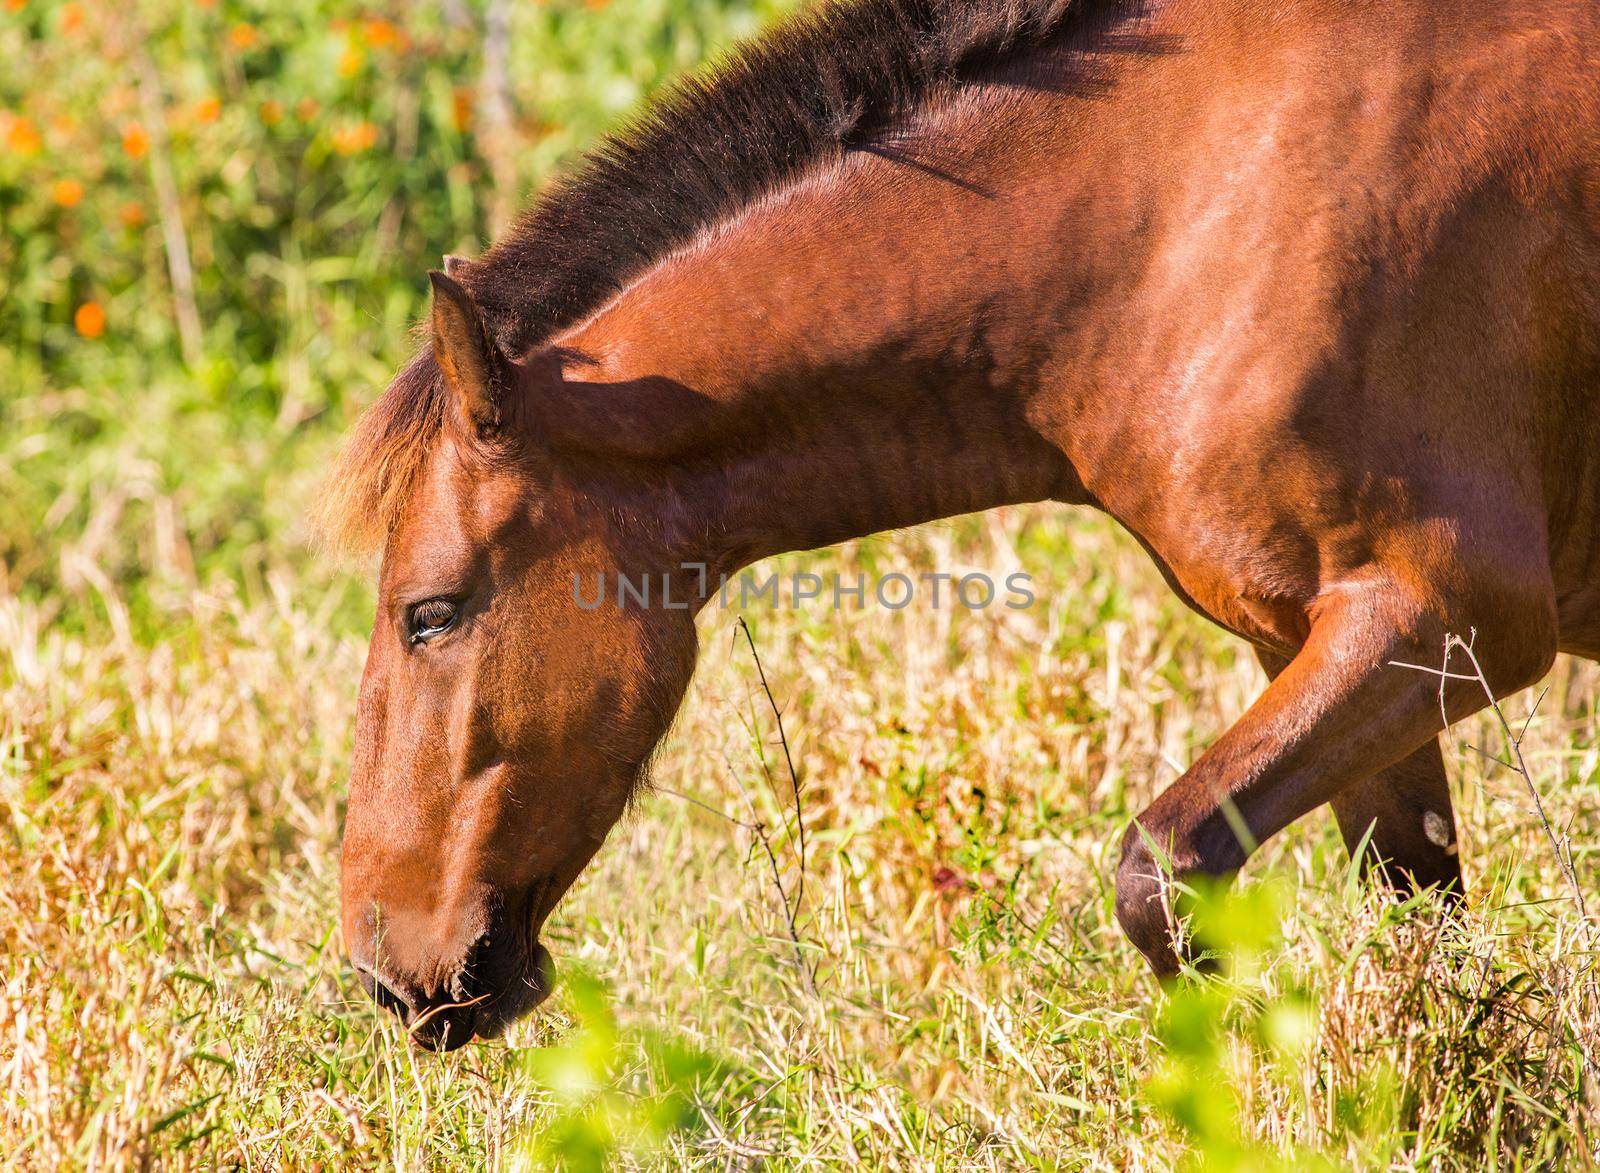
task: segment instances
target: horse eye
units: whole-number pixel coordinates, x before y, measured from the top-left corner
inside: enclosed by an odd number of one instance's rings
[[[416,604],[411,608],[408,620],[412,644],[424,642],[447,631],[455,622],[457,609],[454,603],[443,599],[433,599]]]

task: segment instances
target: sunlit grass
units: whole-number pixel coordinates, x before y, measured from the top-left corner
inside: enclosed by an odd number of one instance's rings
[[[1024,509],[849,548],[826,563],[1024,567],[1039,581],[1040,605],[1028,612],[751,612],[748,618],[797,760],[809,855],[801,903],[792,793],[753,662],[728,613],[707,615],[702,671],[649,794],[555,917],[550,944],[559,964],[592,974],[508,1037],[443,1058],[414,1052],[353,982],[336,939],[337,838],[361,639],[329,623],[317,593],[199,591],[151,642],[126,642],[102,622],[88,636],[53,631],[37,605],[0,602],[0,809],[4,814],[0,1147],[29,1163],[382,1163],[474,1167],[600,1153],[648,1164],[838,1161],[995,1167],[1260,1167],[1263,1160],[1409,1167],[1497,1152],[1579,1164],[1593,1117],[1579,1036],[1593,1046],[1594,992],[1556,863],[1520,789],[1463,744],[1494,745],[1488,725],[1467,725],[1455,744],[1472,909],[1453,923],[1424,903],[1394,908],[1353,882],[1331,826],[1321,816],[1270,845],[1249,876],[1274,878],[1270,897],[1246,889],[1243,919],[1225,934],[1258,962],[1227,981],[1164,999],[1113,924],[1110,879],[1124,821],[1246,704],[1261,682],[1253,663],[1168,600],[1132,544],[1098,523]],[[1529,757],[1557,819],[1580,844],[1593,836],[1593,673],[1564,665],[1528,736]],[[753,824],[779,860],[782,893]]]

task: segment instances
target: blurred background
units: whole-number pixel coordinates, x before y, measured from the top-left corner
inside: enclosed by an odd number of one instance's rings
[[[123,3],[4,0],[0,12],[0,428],[0,585],[35,598],[113,586],[140,625],[161,611],[163,589],[226,573],[246,582],[301,535],[296,521],[336,439],[410,351],[410,327],[425,307],[426,275],[446,251],[476,254],[547,174],[672,77],[783,8],[779,0],[454,0],[369,7],[323,0],[252,6],[215,0]]]
[[[729,611],[702,616],[703,661],[656,781],[547,926],[561,986],[535,1020],[443,1059],[417,1054],[353,981],[337,935],[338,848],[354,706],[372,608],[371,568],[317,553],[304,519],[343,434],[410,352],[431,269],[446,252],[477,254],[546,178],[670,79],[780,16],[791,0],[432,0],[365,6],[334,0],[0,0],[0,1159],[24,1167],[470,1168],[651,1166],[1169,1169],[1540,1167],[1593,1164],[1600,1006],[1594,931],[1559,863],[1584,874],[1600,822],[1595,669],[1562,662],[1543,697],[1507,701],[1532,776],[1500,767],[1502,728],[1488,716],[1448,740],[1472,906],[1445,919],[1425,896],[1398,908],[1356,884],[1330,820],[1318,814],[1263,849],[1240,895],[1198,932],[1236,958],[1225,981],[1161,995],[1115,925],[1110,882],[1126,822],[1246,707],[1263,683],[1252,656],[1178,605],[1134,542],[1104,519],[1040,506],[961,518],[777,563],[819,572],[1029,573],[1040,602],[1029,610],[753,610],[748,641]]]

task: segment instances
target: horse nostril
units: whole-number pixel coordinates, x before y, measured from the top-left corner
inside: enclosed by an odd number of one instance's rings
[[[357,970],[360,982],[379,1006],[396,1014],[404,1025],[409,1026],[416,1013],[416,1008],[411,1000],[387,982],[371,968],[365,965],[358,965]]]
[[[458,987],[464,997],[471,998],[480,994],[492,983],[487,980],[496,960],[494,953],[494,940],[492,932],[485,932],[476,939],[466,952],[456,979]]]

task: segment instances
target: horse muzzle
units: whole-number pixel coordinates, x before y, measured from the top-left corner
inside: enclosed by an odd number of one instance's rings
[[[353,949],[350,956],[362,985],[380,1006],[398,1015],[414,1044],[442,1053],[457,1049],[475,1038],[494,1038],[545,1000],[553,986],[553,965],[550,955],[538,942],[524,948],[507,933],[498,939],[492,932],[479,936],[446,979],[429,984],[406,976]]]

